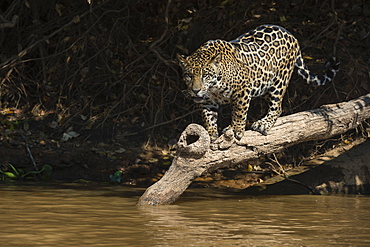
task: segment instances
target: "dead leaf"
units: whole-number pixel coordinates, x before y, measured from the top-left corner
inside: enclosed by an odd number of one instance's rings
[[[74,131],[70,131],[72,132],[64,133],[63,134],[61,140],[63,142],[65,142],[71,139],[79,136],[80,134]]]
[[[61,4],[56,4],[55,7],[55,9],[59,16],[62,16],[62,11],[64,8],[65,7]]]

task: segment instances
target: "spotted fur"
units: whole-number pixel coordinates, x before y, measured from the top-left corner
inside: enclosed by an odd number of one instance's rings
[[[231,123],[225,130],[232,129],[237,139],[241,138],[245,129],[247,114],[251,99],[258,96],[268,95],[269,107],[267,115],[253,124],[252,129],[266,135],[282,112],[282,101],[295,66],[298,68],[298,72],[309,84],[317,86],[326,84],[334,78],[338,70],[339,63],[334,57],[326,64],[327,72],[321,75],[316,75],[310,72],[304,64],[297,39],[289,32],[280,26],[272,25],[263,25],[246,33],[231,41],[217,40],[211,40],[205,43],[190,56],[177,56],[180,64],[183,69],[183,78],[187,85],[186,95],[201,105],[204,124],[212,140],[218,138],[217,121],[219,105],[232,104],[232,118]]]

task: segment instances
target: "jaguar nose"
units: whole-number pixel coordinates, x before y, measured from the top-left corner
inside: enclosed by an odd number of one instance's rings
[[[200,91],[200,89],[195,89],[193,88],[192,90],[196,96]]]

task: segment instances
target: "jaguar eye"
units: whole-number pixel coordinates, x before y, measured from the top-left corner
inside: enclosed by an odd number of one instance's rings
[[[183,79],[190,80],[192,79],[192,75],[189,73],[184,73],[183,77],[185,78]]]

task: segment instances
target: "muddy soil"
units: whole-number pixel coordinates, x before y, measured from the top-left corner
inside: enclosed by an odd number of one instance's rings
[[[51,180],[67,182],[102,183],[112,183],[135,186],[146,187],[159,180],[170,166],[174,155],[176,151],[167,143],[154,145],[134,137],[126,139],[125,143],[130,145],[124,145],[117,143],[107,130],[72,131],[61,133],[52,128],[52,118],[48,117],[44,120],[16,122],[4,122],[0,127],[0,168],[4,171],[12,171],[10,164],[24,172],[41,170],[45,164],[52,166]],[[253,167],[262,161],[252,161],[247,164],[240,164],[234,167],[210,172],[199,178],[193,183],[192,187],[222,187],[245,188],[263,180],[273,174],[268,169],[264,171],[261,169],[253,171]],[[41,180],[42,176],[30,176],[19,179],[24,180]],[[119,180],[115,180],[110,177],[118,171],[122,173]],[[74,136],[67,140],[65,137],[68,133]],[[12,112],[7,119],[11,119]]]

